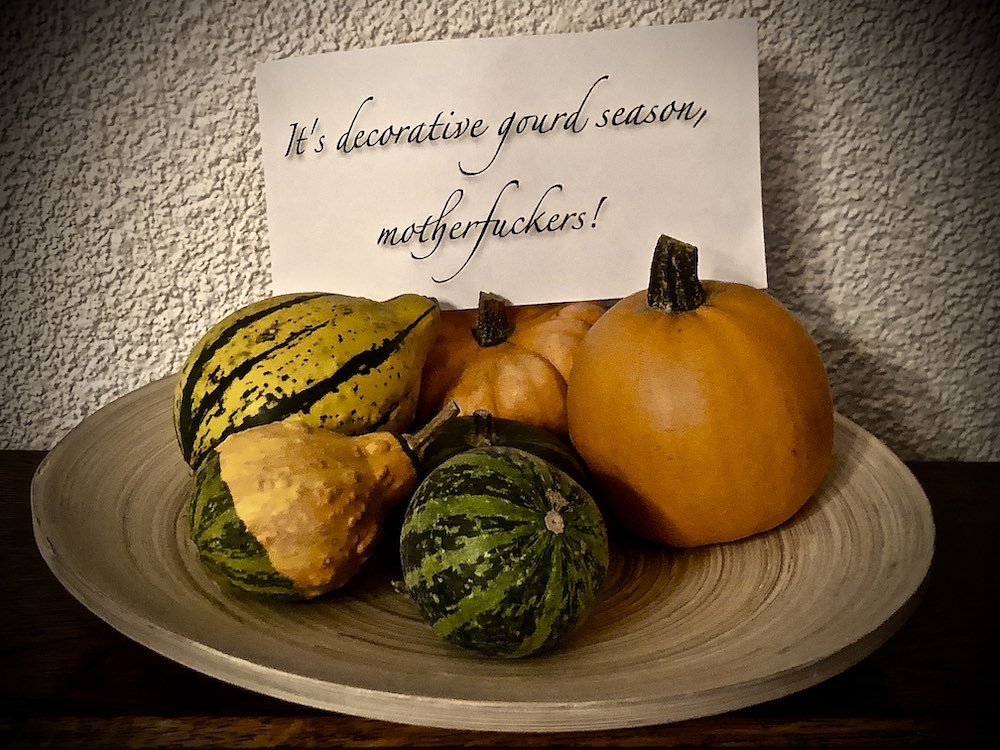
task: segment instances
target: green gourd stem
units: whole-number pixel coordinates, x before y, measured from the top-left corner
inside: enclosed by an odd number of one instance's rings
[[[505,342],[513,332],[514,328],[508,318],[504,299],[494,294],[481,291],[479,298],[478,317],[476,326],[472,330],[472,334],[477,343],[482,347],[494,346]]]
[[[473,419],[469,435],[469,443],[476,447],[493,446],[498,439],[493,414],[489,411],[485,409],[476,409],[473,413]]]
[[[422,459],[425,450],[444,425],[459,413],[460,409],[456,402],[452,400],[447,403],[435,416],[416,432],[404,434],[401,439],[413,456],[418,460]]]
[[[665,235],[661,235],[654,251],[647,294],[647,306],[666,312],[682,313],[692,311],[704,304],[707,295],[698,277],[698,251],[697,247]]]

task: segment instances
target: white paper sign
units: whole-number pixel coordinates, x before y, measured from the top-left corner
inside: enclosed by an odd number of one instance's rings
[[[480,290],[495,292],[515,304],[618,298],[646,287],[654,245],[662,233],[699,246],[701,276],[766,286],[760,177],[756,22],[746,19],[544,36],[435,41],[287,59],[260,65],[257,80],[274,293],[321,290],[383,299],[409,291],[436,297],[444,307],[476,307]]]

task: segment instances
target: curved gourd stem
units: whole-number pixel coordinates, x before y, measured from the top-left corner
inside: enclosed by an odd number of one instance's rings
[[[489,347],[504,343],[514,331],[514,326],[508,319],[505,300],[498,295],[481,291],[479,298],[478,317],[476,326],[472,330],[472,336],[481,347]]]
[[[695,310],[706,301],[706,293],[698,277],[698,251],[697,247],[665,235],[661,235],[654,251],[647,294],[647,306],[666,312],[680,313]]]
[[[420,461],[423,457],[424,451],[442,427],[459,413],[460,409],[456,402],[452,400],[447,403],[434,417],[414,433],[408,433],[401,436],[403,442],[413,457]]]

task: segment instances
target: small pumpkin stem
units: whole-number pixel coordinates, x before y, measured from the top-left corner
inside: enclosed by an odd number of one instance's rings
[[[513,324],[509,321],[506,310],[507,306],[505,300],[497,295],[481,291],[479,298],[478,317],[476,326],[472,330],[473,337],[481,347],[488,347],[497,345],[505,342],[514,330]]]
[[[698,277],[698,251],[697,247],[665,235],[661,235],[654,251],[647,294],[647,306],[663,311],[679,313],[695,310],[706,301],[706,293]]]
[[[473,413],[473,419],[469,439],[469,444],[478,447],[493,446],[497,438],[493,414],[489,411],[485,409],[476,409]]]
[[[460,409],[456,402],[453,400],[448,402],[435,416],[422,427],[414,433],[409,433],[402,436],[403,441],[412,454],[418,460],[422,459],[424,451],[431,441],[442,427],[459,413]]]

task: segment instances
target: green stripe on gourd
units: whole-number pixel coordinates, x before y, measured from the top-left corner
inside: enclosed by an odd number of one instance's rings
[[[190,505],[190,519],[191,537],[205,566],[236,587],[253,594],[270,598],[295,600],[305,598],[296,588],[292,581],[275,569],[262,545],[248,530],[235,511],[232,497],[220,475],[219,456],[213,450],[199,466],[195,474],[195,486]]]
[[[400,554],[405,588],[435,632],[455,644],[491,656],[514,658],[536,653],[559,643],[583,622],[596,602],[608,565],[608,540],[604,521],[591,495],[569,475],[536,456],[508,446],[468,450],[444,461],[426,477],[413,495],[405,513],[400,542]]]
[[[174,399],[174,429],[184,460],[193,467],[230,433],[294,416],[310,423],[351,435],[383,429],[398,432],[410,426],[414,417],[421,370],[436,332],[440,313],[435,300],[417,295],[404,295],[382,302],[342,295],[313,293],[272,297],[241,308],[212,327],[195,346],[180,373]]]

